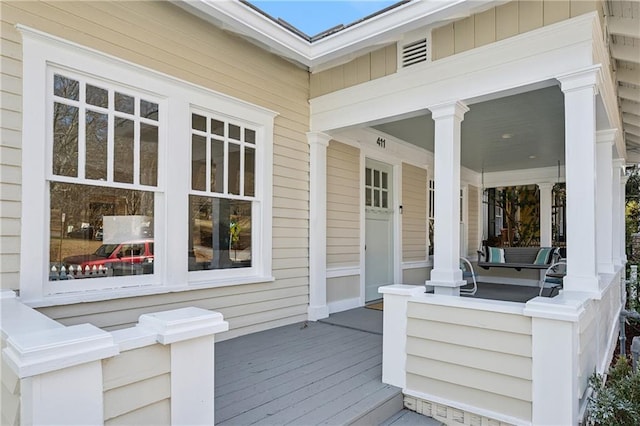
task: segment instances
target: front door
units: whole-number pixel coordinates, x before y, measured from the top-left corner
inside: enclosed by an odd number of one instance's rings
[[[365,302],[381,298],[377,289],[381,286],[393,284],[393,222],[392,169],[390,165],[367,159],[365,173],[365,284]]]

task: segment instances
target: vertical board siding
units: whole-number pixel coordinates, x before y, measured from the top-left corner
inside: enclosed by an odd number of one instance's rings
[[[308,297],[308,224],[309,151],[306,136],[309,120],[309,77],[308,72],[228,32],[219,29],[167,2],[9,2],[1,2],[2,50],[2,164],[0,234],[2,248],[0,267],[2,288],[17,289],[19,284],[20,190],[21,127],[22,59],[21,37],[14,25],[19,23],[166,74],[275,111],[273,158],[273,270],[274,282],[156,295],[40,309],[43,313],[67,325],[89,322],[106,329],[116,329],[135,325],[140,314],[186,306],[196,306],[219,310],[230,322],[231,330],[220,337],[226,338],[305,320]],[[242,303],[244,296],[262,303]]]
[[[515,0],[510,2],[432,30],[432,59],[437,60],[532,30],[593,11],[601,12],[601,6],[599,1],[575,0]]]
[[[378,78],[386,76],[395,73],[397,69],[397,46],[393,44],[356,58],[345,64],[339,65],[332,68],[311,74],[310,79],[310,96],[312,98],[336,91]]]
[[[483,225],[481,222],[481,216],[479,202],[479,188],[470,184],[467,189],[468,209],[468,229],[467,256],[475,256],[480,246],[480,230]]]
[[[403,261],[425,261],[427,257],[427,170],[408,164],[402,163],[402,233]]]
[[[532,357],[531,318],[523,316],[487,310],[468,309],[412,302],[408,303],[407,348],[407,389],[451,401],[457,401],[479,409],[504,413],[527,422],[531,422],[532,398]]]
[[[170,346],[157,344],[123,352],[116,356],[102,361],[103,373],[104,407],[104,421],[113,424],[126,424],[138,416],[136,412],[147,407],[168,405],[170,397]],[[154,410],[153,421],[146,419],[146,424],[170,424],[170,416],[159,416],[166,411],[161,409]]]
[[[360,261],[360,149],[331,140],[327,149],[327,267],[344,266],[358,266]]]
[[[5,357],[2,357],[0,368],[0,405],[2,408],[0,411],[0,424],[9,426],[20,425],[20,380],[15,374],[11,368],[7,365]],[[6,345],[4,339],[2,339],[2,350]]]

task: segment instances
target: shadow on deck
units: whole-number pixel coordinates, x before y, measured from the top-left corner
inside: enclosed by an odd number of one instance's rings
[[[217,425],[283,425],[287,424],[302,425],[328,424],[335,425],[358,424],[367,425],[388,424],[402,424],[412,413],[401,412],[403,404],[401,389],[381,383],[382,347],[382,311],[359,308],[333,315],[321,322],[299,323],[216,343],[216,385],[215,416]],[[419,416],[416,424],[438,424],[423,416]]]

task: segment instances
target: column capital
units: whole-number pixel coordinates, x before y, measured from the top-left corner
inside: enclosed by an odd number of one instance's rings
[[[318,145],[326,147],[328,146],[329,142],[332,138],[331,136],[325,133],[319,132],[307,132],[306,134],[309,145]]]
[[[540,190],[552,190],[556,183],[554,182],[538,182],[536,184]]]
[[[578,71],[555,77],[561,84],[561,90],[565,93],[591,87],[596,90],[601,78],[601,65],[594,65]]]
[[[427,108],[431,111],[433,120],[442,118],[455,117],[462,120],[465,113],[469,111],[469,107],[465,103],[461,101],[452,102],[435,105]]]
[[[600,144],[600,143],[604,144],[609,143],[607,144],[613,145],[618,133],[618,129],[607,129],[601,130],[596,132],[596,143]]]

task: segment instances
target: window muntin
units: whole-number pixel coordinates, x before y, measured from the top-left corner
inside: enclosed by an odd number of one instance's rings
[[[389,181],[387,172],[367,167],[365,170],[365,205],[368,207],[387,209],[389,208]]]
[[[191,119],[191,193],[189,197],[189,252],[188,271],[246,268],[253,267],[252,252],[253,206],[256,201],[255,180],[256,153],[257,149],[256,131],[242,124],[232,122],[208,113],[198,111],[193,113]]]
[[[50,281],[129,275],[153,274],[153,248],[155,199],[158,182],[158,164],[160,125],[158,113],[160,103],[143,95],[127,93],[111,84],[71,73],[52,70],[51,113],[52,140],[51,149],[51,172],[49,176],[49,253],[48,274]],[[142,245],[143,249],[126,251],[133,244]]]

